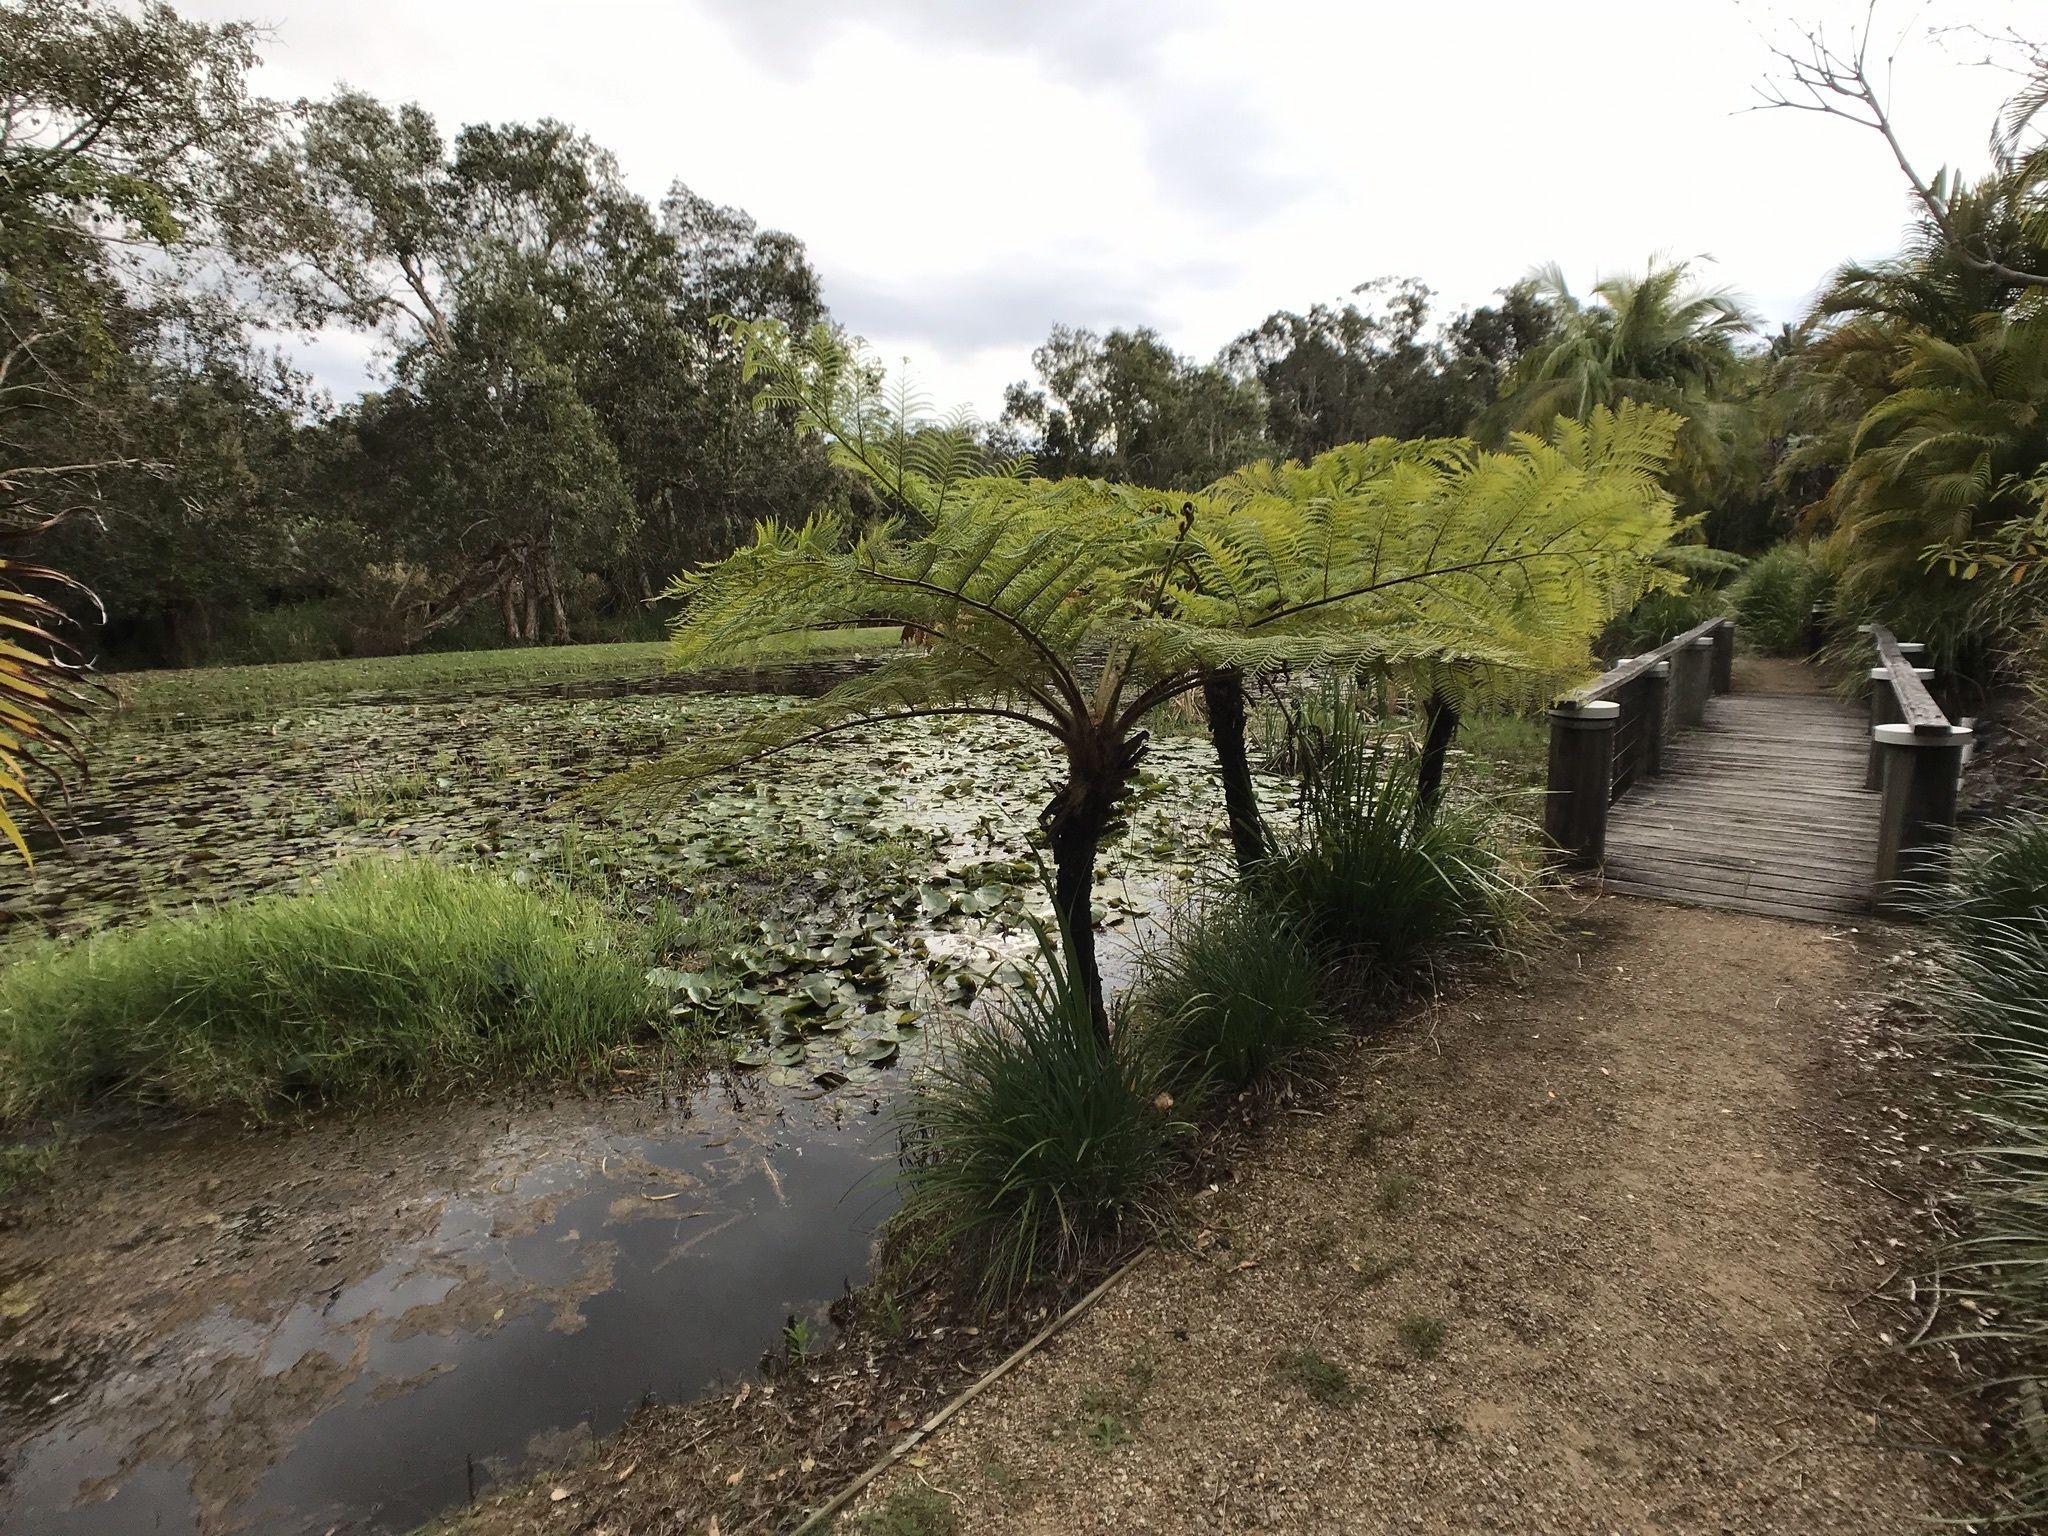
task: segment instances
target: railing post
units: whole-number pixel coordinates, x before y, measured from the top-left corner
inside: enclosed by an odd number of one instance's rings
[[[1701,725],[1704,721],[1706,706],[1712,691],[1712,653],[1715,643],[1712,636],[1701,636],[1671,658],[1678,664],[1673,683],[1676,694],[1676,720],[1681,727]]]
[[[1551,733],[1545,813],[1546,838],[1568,866],[1581,869],[1596,868],[1603,860],[1616,731],[1621,706],[1609,700],[1565,705],[1550,709]]]
[[[1883,787],[1881,750],[1876,732],[1882,726],[1898,722],[1899,718],[1897,698],[1889,682],[1890,674],[1887,668],[1870,668],[1869,675],[1871,686],[1870,707],[1872,738],[1869,750],[1864,789],[1874,791]],[[1914,674],[1926,682],[1934,676],[1932,669],[1915,667]]]
[[[1642,732],[1644,769],[1648,774],[1657,775],[1663,772],[1663,751],[1670,687],[1671,668],[1668,661],[1660,661],[1643,677],[1644,713]]]
[[[1711,679],[1714,694],[1725,694],[1732,690],[1732,669],[1735,635],[1733,621],[1723,622],[1712,634],[1713,657]]]
[[[1963,762],[1973,733],[1968,727],[1951,726],[1944,732],[1917,731],[1905,724],[1889,723],[1873,727],[1873,746],[1881,757],[1882,806],[1873,903],[1881,914],[1911,910],[1918,898],[1945,876],[1953,842]]]

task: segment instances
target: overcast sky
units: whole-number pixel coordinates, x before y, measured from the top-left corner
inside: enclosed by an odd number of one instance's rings
[[[1276,308],[1303,308],[1380,275],[1418,275],[1452,308],[1479,303],[1541,261],[1559,260],[1577,287],[1659,252],[1712,257],[1710,272],[1775,321],[1794,318],[1833,263],[1892,250],[1908,215],[1901,184],[1878,138],[1827,118],[1745,110],[1794,23],[1824,18],[1847,34],[1864,0],[1558,0],[1403,0],[1018,0],[184,0],[188,14],[261,20],[274,31],[259,86],[276,96],[323,95],[340,83],[425,105],[449,135],[464,122],[556,116],[614,150],[634,188],[653,198],[675,179],[806,241],[835,315],[893,360],[905,357],[937,401],[992,412],[1052,323],[1155,326],[1180,350],[1205,357]],[[1894,107],[1918,159],[1977,168],[2005,79],[1974,64],[1968,43],[1928,39],[1928,21],[2018,25],[2031,7],[2016,0],[1879,0],[1884,36],[1914,31],[1897,64]],[[318,377],[340,394],[362,387],[368,342],[325,337],[306,350]]]

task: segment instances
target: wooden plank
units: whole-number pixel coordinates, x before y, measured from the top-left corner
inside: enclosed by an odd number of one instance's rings
[[[1610,809],[1604,882],[1612,892],[1797,920],[1838,922],[1868,915],[1876,860],[1879,798],[1861,790],[1868,749],[1867,725],[1858,711],[1826,695],[1733,695],[1713,699],[1702,726],[1678,732],[1667,742],[1664,773],[1640,779]]]
[[[1859,878],[1822,878],[1808,874],[1699,864],[1682,867],[1625,857],[1607,859],[1604,868],[1612,877],[1682,893],[1708,890],[1830,902],[1867,903],[1873,882],[1867,872]]]
[[[1627,881],[1604,881],[1605,888],[1614,894],[1797,921],[1838,924],[1870,915],[1866,907],[1794,902],[1705,892],[1679,897],[1665,891],[1634,886]]]
[[[1882,625],[1873,625],[1871,634],[1877,648],[1880,668],[1886,672],[1898,708],[1900,721],[1910,726],[1915,734],[1945,734],[1950,728],[1950,723],[1916,673],[1913,663],[1906,657],[1894,635]]]
[[[1634,682],[1660,662],[1668,660],[1700,638],[1711,635],[1732,623],[1727,617],[1720,617],[1705,621],[1621,666],[1611,669],[1596,680],[1568,696],[1582,703],[1610,699],[1615,692]]]

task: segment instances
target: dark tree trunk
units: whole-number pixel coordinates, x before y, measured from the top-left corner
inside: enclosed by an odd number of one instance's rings
[[[1241,674],[1236,669],[1208,674],[1201,686],[1209,732],[1221,774],[1229,831],[1237,864],[1241,872],[1259,862],[1265,855],[1264,835],[1248,760],[1246,741],[1246,703]]]
[[[1069,778],[1041,813],[1040,822],[1050,844],[1054,865],[1054,904],[1057,918],[1065,931],[1077,979],[1085,990],[1095,1036],[1106,1047],[1111,1039],[1106,1001],[1098,963],[1092,909],[1094,877],[1099,846],[1143,756],[1147,738],[1141,733],[1119,741],[1096,735],[1069,746]]]
[[[1459,712],[1440,688],[1433,692],[1425,709],[1426,730],[1418,771],[1417,824],[1421,825],[1433,817],[1441,798],[1442,781],[1448,752],[1460,722]]]

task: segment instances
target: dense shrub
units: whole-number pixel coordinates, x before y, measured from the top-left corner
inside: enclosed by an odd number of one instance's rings
[[[1951,886],[1931,905],[1942,939],[1936,1011],[1960,1032],[1971,1063],[1974,1117],[1981,1137],[1965,1192],[1974,1212],[1974,1232],[1956,1255],[1959,1283],[1975,1291],[1981,1315],[1997,1318],[1996,1334],[2011,1351],[2013,1457],[2006,1489],[2016,1517],[2048,1516],[2048,1415],[2041,1406],[2048,1383],[2048,819],[1993,828],[1960,850]]]
[[[1309,943],[1345,961],[1362,981],[1390,988],[1408,985],[1442,955],[1499,942],[1528,897],[1519,855],[1528,842],[1520,825],[1482,805],[1448,799],[1432,809],[1421,805],[1416,756],[1404,742],[1374,733],[1346,699],[1331,694],[1312,708],[1318,720],[1305,737],[1317,743],[1313,760],[1304,764],[1299,821],[1249,879],[1253,897],[1288,918]]]
[[[1171,1119],[1170,1076],[1156,1036],[1123,1016],[1105,1046],[1096,1036],[1089,1001],[1063,944],[1057,955],[1043,931],[1035,984],[998,995],[985,1017],[965,1025],[904,1111],[907,1128],[923,1154],[905,1170],[901,1227],[926,1256],[943,1252],[979,1274],[989,1295],[1006,1295],[1071,1263],[1078,1254],[1147,1215],[1171,1160],[1178,1124]]]
[[[1236,1090],[1317,1053],[1342,1027],[1323,1001],[1325,967],[1287,916],[1240,896],[1223,897],[1171,917],[1164,938],[1146,952],[1134,1006],[1145,1027],[1156,1034],[1177,1094],[1197,1100],[1213,1089]]]
[[[101,1098],[188,1110],[235,1108],[261,1112],[285,1100],[440,1090],[501,1077],[573,1072],[596,1065],[650,1016],[644,958],[621,942],[596,906],[426,861],[360,860],[337,868],[322,887],[302,894],[265,896],[70,942],[36,941],[0,970],[0,1118],[59,1110]]]
[[[1596,644],[1601,655],[1612,658],[1651,650],[1670,639],[1726,611],[1726,596],[1723,591],[1695,586],[1681,592],[1655,591],[1645,596],[1629,612],[1612,622]]]
[[[1829,582],[1824,568],[1802,547],[1782,543],[1755,559],[1730,586],[1727,599],[1740,637],[1747,646],[1762,653],[1785,656],[1804,654],[1811,646],[1813,609],[1828,595]]]

